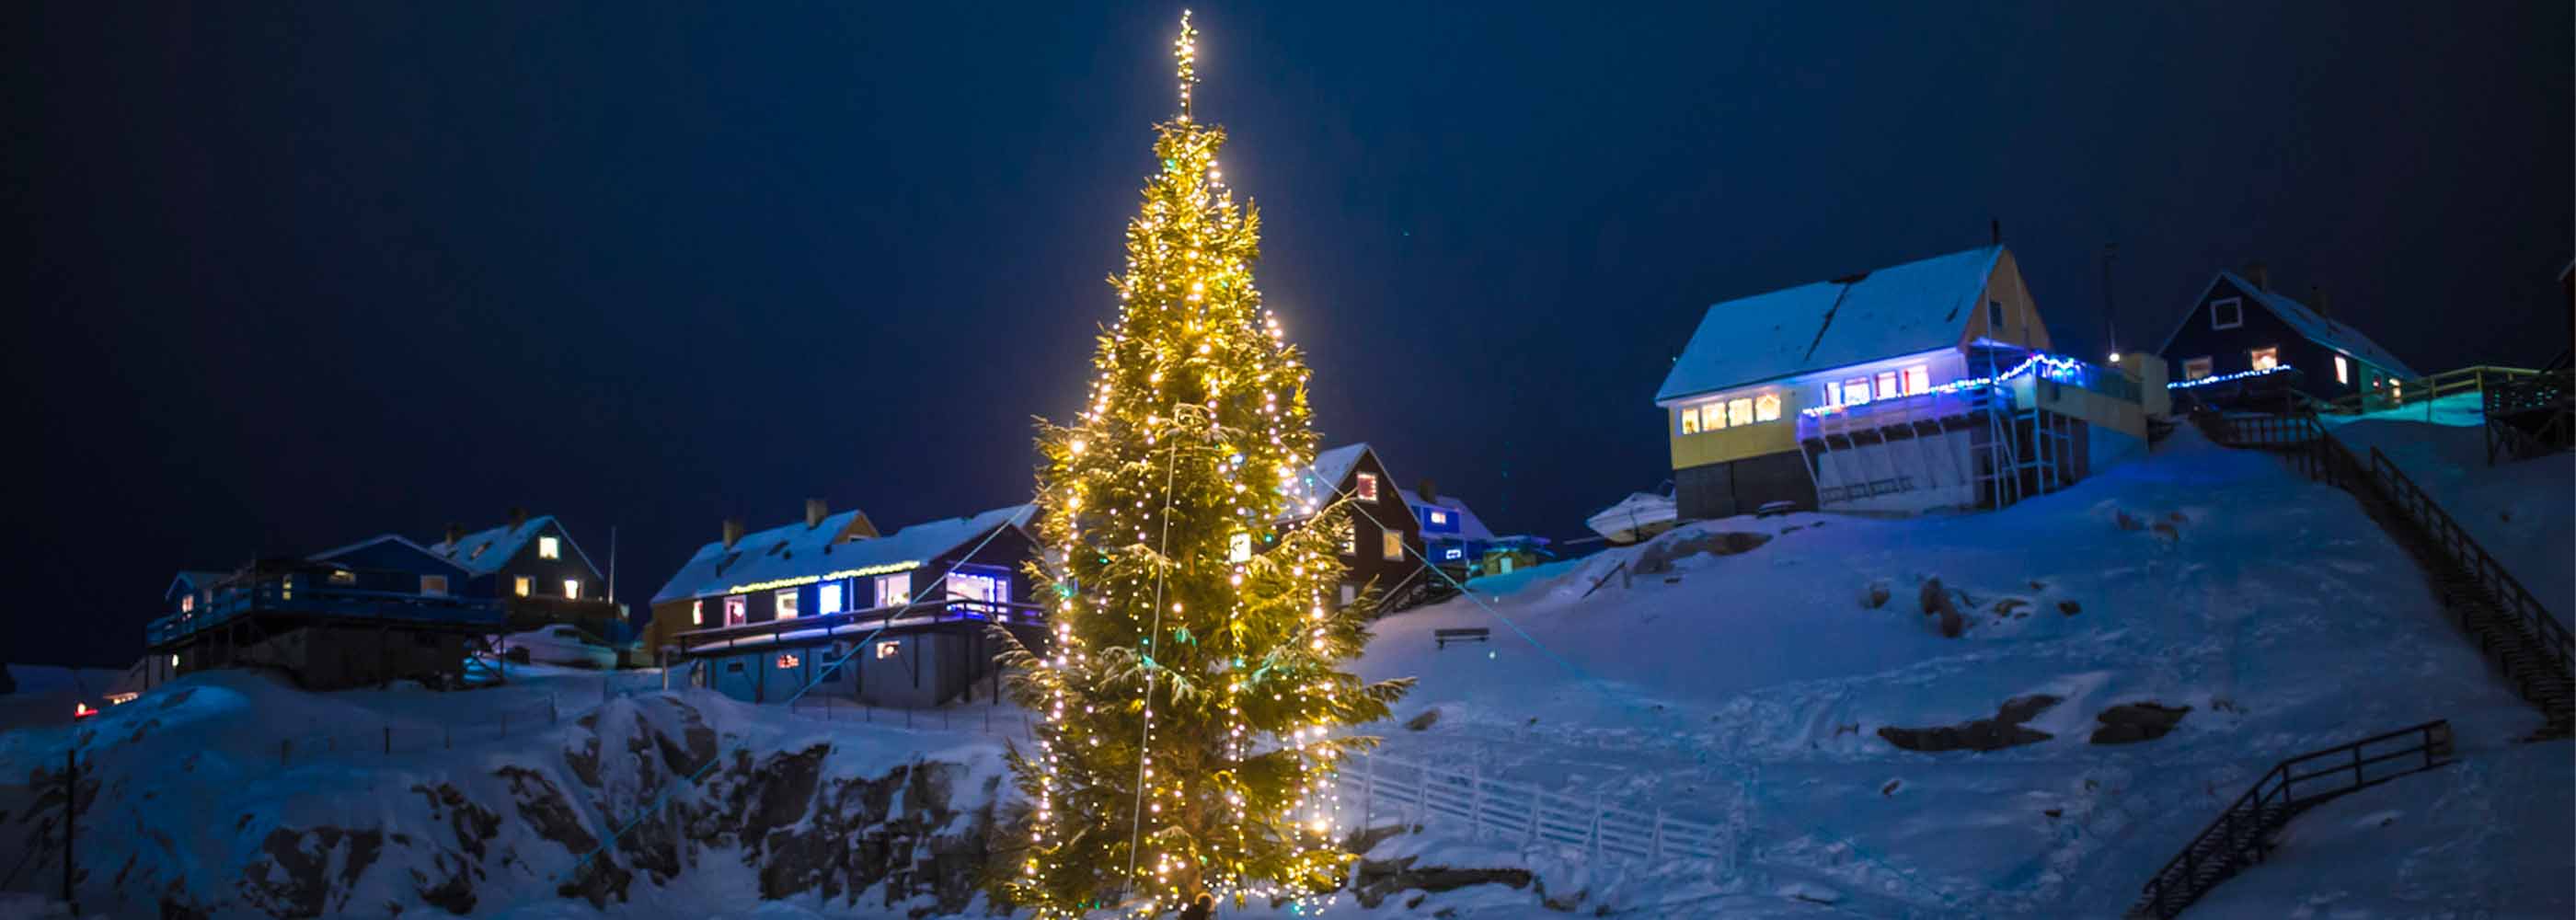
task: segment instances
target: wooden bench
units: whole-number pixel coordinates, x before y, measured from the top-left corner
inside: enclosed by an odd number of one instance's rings
[[[1443,649],[1451,642],[1488,642],[1490,630],[1486,628],[1452,628],[1435,630],[1436,648]]]

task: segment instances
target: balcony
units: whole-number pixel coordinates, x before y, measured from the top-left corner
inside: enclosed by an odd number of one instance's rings
[[[206,602],[190,612],[157,618],[147,625],[147,646],[156,648],[178,643],[194,635],[246,617],[284,616],[339,621],[358,621],[392,625],[424,625],[492,631],[503,627],[504,613],[496,602],[446,596],[305,584],[301,579],[267,578],[249,584],[227,583]]]

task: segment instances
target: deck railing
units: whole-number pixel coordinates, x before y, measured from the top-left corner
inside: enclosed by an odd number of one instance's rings
[[[830,640],[883,628],[958,622],[990,622],[1005,625],[1038,625],[1044,621],[1046,609],[1043,605],[1020,602],[999,602],[958,598],[910,602],[906,604],[687,631],[673,637],[685,654],[717,654],[736,647],[777,643],[790,638],[797,642]]]
[[[1532,845],[1544,843],[1583,848],[1590,858],[1640,860],[1657,865],[1672,860],[1705,860],[1721,868],[1736,865],[1739,842],[1733,832],[1720,825],[1613,807],[1596,798],[1587,799],[1487,777],[1475,768],[1454,769],[1367,752],[1343,760],[1335,774],[1337,805],[1345,817],[1358,817],[1360,829],[1388,819],[1409,824],[1456,823],[1475,835]]]
[[[504,613],[498,602],[449,596],[362,589],[302,583],[281,579],[264,579],[246,585],[228,584],[190,612],[158,618],[147,624],[147,646],[159,647],[251,614],[288,614],[324,618],[426,624],[430,623],[498,627],[504,623]]]
[[[2556,674],[2567,675],[2576,664],[2576,638],[2523,584],[2459,526],[2454,518],[2376,447],[2372,447],[2369,470],[2394,504],[2420,527],[2493,598],[2513,623],[2539,642],[2537,651]]]
[[[2322,403],[2326,411],[2339,414],[2351,414],[2389,410],[2422,403],[2459,393],[2482,392],[2510,381],[2536,376],[2541,372],[2532,369],[2481,365],[2465,367],[2417,378],[2388,381],[2389,386],[2348,394]]]

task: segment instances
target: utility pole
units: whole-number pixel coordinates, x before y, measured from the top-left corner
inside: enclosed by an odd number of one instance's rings
[[[2109,351],[2113,361],[2117,362],[2120,351],[2117,335],[2115,306],[2112,285],[2112,267],[2116,252],[2116,243],[2106,243],[2102,254],[2102,285],[2105,323],[2109,341]]]
[[[79,911],[74,894],[75,865],[73,856],[74,852],[77,793],[77,743],[66,751],[65,790],[65,806],[63,830],[63,862],[62,899],[71,909],[73,915],[78,917]]]

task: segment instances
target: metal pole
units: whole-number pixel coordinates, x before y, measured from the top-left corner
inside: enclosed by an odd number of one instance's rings
[[[66,750],[65,791],[65,812],[63,838],[64,849],[63,860],[62,898],[66,904],[71,906],[75,917],[79,913],[74,893],[75,862],[74,857],[75,829],[77,813],[77,748]]]

